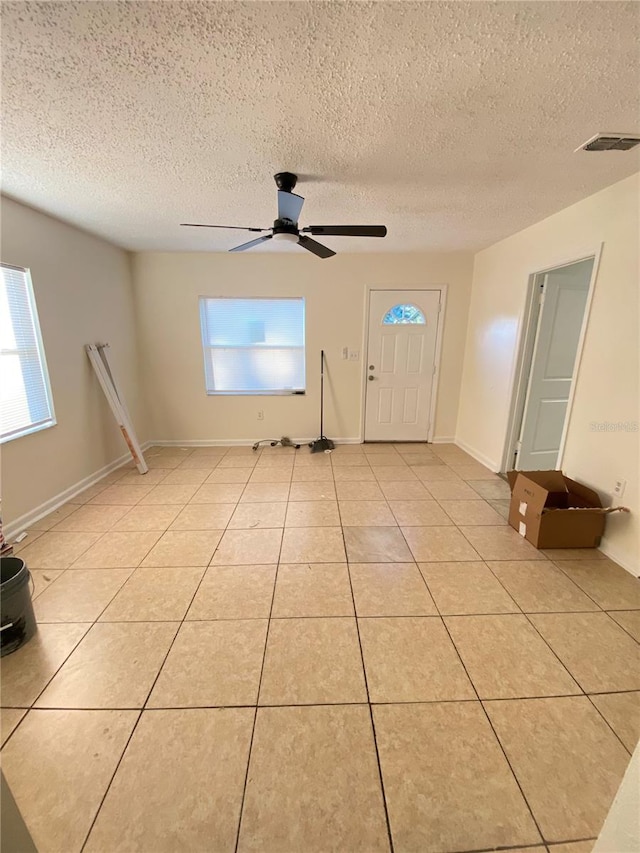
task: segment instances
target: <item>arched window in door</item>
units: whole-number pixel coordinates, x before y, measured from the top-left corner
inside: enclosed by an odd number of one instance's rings
[[[424,325],[426,322],[423,312],[416,306],[411,304],[398,304],[391,308],[385,315],[383,319],[383,325],[392,324],[419,324]]]

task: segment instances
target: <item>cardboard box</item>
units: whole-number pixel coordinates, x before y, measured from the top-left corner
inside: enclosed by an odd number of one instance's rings
[[[605,524],[605,516],[599,496],[595,491],[563,475],[561,471],[512,471],[507,474],[512,493],[508,523],[537,548],[598,548]]]

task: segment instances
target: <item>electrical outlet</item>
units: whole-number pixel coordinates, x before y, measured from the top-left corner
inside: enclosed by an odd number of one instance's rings
[[[355,350],[350,350],[348,351],[349,361],[358,361],[359,359],[359,351]]]
[[[620,498],[623,496],[626,486],[626,480],[620,479],[615,481],[613,490],[612,494],[616,497]]]
[[[264,420],[264,411],[262,410],[258,410],[257,417],[258,420]]]

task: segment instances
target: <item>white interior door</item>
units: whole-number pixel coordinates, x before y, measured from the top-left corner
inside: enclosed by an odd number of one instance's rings
[[[440,304],[440,290],[409,290],[405,291],[372,291],[370,302],[367,362],[365,425],[365,441],[425,441],[428,435]]]
[[[594,260],[593,258],[547,272],[543,277],[540,298],[541,304],[519,439],[516,468],[520,470],[551,470],[556,468],[564,427]]]

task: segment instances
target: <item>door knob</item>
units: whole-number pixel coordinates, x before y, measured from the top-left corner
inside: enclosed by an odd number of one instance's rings
[[[376,378],[372,375],[369,375],[368,378],[369,381],[371,381],[375,379]]]

